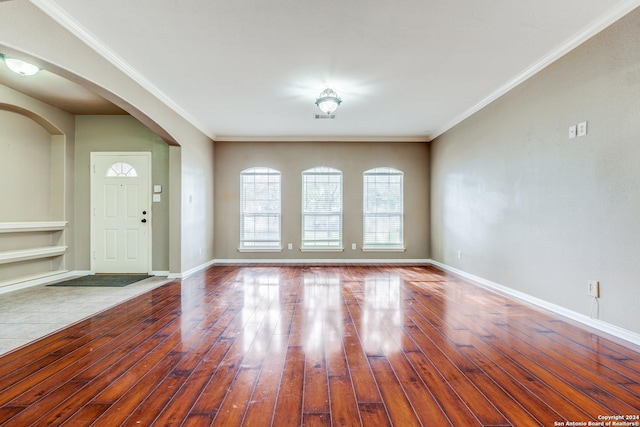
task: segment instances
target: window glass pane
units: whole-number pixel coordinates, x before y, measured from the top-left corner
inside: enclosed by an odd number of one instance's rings
[[[342,172],[334,169],[323,167],[318,167],[303,172],[302,240],[302,248],[342,248]]]
[[[105,174],[106,177],[137,177],[137,172],[134,167],[130,164],[125,162],[116,162],[110,166],[107,170]]]
[[[392,168],[378,168],[363,172],[363,225],[364,247],[395,248],[403,248],[403,172]]]
[[[281,244],[281,172],[268,168],[252,168],[241,172],[241,224],[240,247],[257,249],[264,248],[279,248]]]

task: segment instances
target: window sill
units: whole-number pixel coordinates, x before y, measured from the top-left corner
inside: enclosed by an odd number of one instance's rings
[[[389,247],[385,248],[386,247],[362,247],[362,251],[365,252],[405,252],[406,248]]]
[[[279,248],[238,248],[238,252],[245,253],[269,253],[282,252],[282,247],[277,247]]]
[[[340,247],[341,248],[300,248],[301,253],[302,252],[344,252],[344,248]]]

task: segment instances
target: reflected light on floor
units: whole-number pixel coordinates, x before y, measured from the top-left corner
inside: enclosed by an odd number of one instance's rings
[[[245,353],[251,352],[255,356],[262,356],[266,353],[273,335],[278,333],[279,321],[281,316],[280,297],[280,274],[266,271],[267,272],[254,274],[247,272],[242,275],[242,279],[244,295],[244,302],[242,310],[243,334],[243,349]]]
[[[318,272],[305,272],[303,276],[304,291],[304,319],[303,338],[305,353],[309,354],[322,351],[323,347],[327,355],[342,348],[342,305],[340,276]]]
[[[363,345],[368,354],[380,354],[389,355],[400,350],[400,341],[402,334],[402,322],[400,277],[392,273],[387,274],[375,274],[365,277],[364,287],[365,291],[362,307],[362,338]]]

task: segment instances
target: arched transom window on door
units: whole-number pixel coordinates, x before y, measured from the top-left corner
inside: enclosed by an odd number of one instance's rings
[[[118,162],[111,165],[107,170],[105,177],[138,177],[137,173],[134,167],[128,163],[124,162]]]

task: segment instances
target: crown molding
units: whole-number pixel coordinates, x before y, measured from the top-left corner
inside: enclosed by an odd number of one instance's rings
[[[245,136],[224,136],[222,135],[215,138],[215,141],[224,142],[404,142],[419,143],[430,142],[429,138],[422,136],[332,136]]]
[[[108,47],[99,39],[77,21],[53,0],[30,0],[29,1],[76,37],[141,86],[173,111],[179,115],[211,139],[215,139],[215,135],[211,134],[204,125],[177,104],[127,62]]]
[[[560,45],[527,68],[522,72],[501,86],[495,91],[475,105],[450,121],[431,135],[429,141],[434,139],[441,135],[510,91],[588,40],[628,14],[632,11],[640,6],[640,0],[626,0],[613,7],[579,32],[575,34]]]

